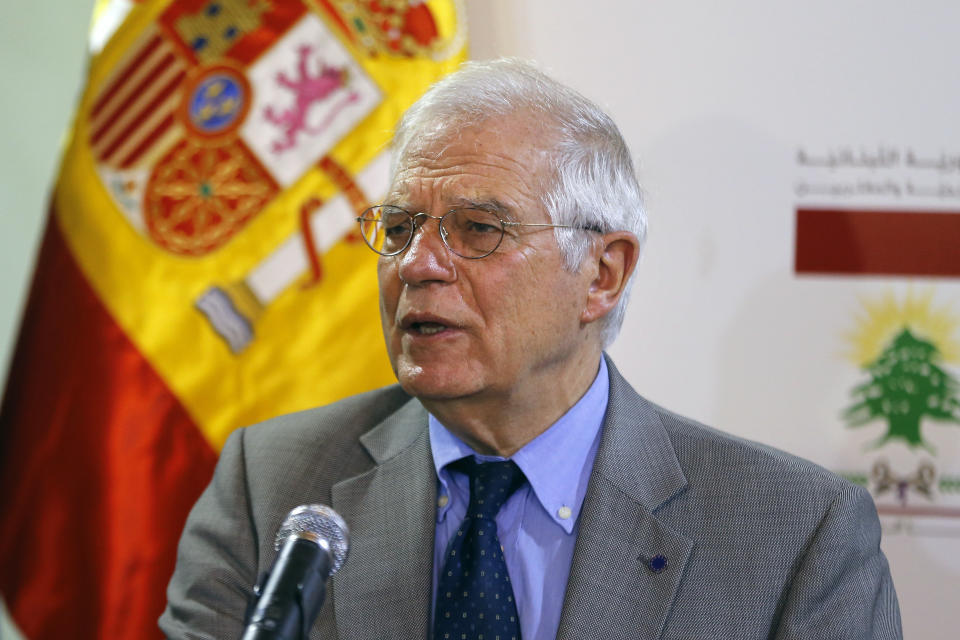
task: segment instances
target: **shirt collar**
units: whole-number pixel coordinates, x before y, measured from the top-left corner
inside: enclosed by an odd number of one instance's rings
[[[601,356],[598,374],[584,396],[549,428],[514,454],[512,458],[524,473],[541,505],[554,521],[568,533],[572,532],[583,502],[599,443],[599,437],[608,402],[609,388],[609,376],[605,359]],[[472,454],[483,460],[503,459],[478,454],[440,423],[431,413],[429,419],[429,433],[434,464],[444,495],[449,493],[448,474],[440,471],[449,463]]]

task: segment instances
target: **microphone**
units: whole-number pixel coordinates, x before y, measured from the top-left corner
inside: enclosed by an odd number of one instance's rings
[[[298,506],[290,512],[277,532],[274,546],[278,553],[269,572],[254,589],[256,604],[248,611],[247,626],[240,640],[305,640],[324,600],[326,579],[343,566],[348,550],[348,527],[340,515],[325,505],[313,504]]]

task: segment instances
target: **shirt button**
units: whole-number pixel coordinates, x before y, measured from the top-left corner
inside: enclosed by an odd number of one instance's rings
[[[448,503],[450,498],[446,495],[441,495],[438,499],[438,506],[441,508],[445,507]]]
[[[558,509],[557,513],[558,517],[565,520],[571,517],[572,513],[571,509],[567,506],[563,506]]]

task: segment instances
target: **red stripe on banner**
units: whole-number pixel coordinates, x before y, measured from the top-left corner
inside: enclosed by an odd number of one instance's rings
[[[795,269],[796,273],[924,276],[960,276],[960,213],[818,209],[797,209]]]
[[[181,82],[186,75],[186,71],[181,71],[173,77],[145,107],[141,108],[137,114],[123,130],[117,135],[115,139],[106,150],[99,154],[99,157],[104,160],[108,159],[122,144],[126,142],[131,133],[143,124],[141,120],[153,111],[168,98],[170,94],[178,88]]]
[[[878,515],[883,516],[916,517],[939,518],[960,518],[960,508],[943,507],[933,506],[912,506],[906,505],[902,506],[892,505],[876,505]]]
[[[212,475],[216,455],[180,403],[110,315],[77,267],[54,216],[50,215],[0,414],[0,514],[0,589],[15,620],[28,638],[160,638],[156,621],[165,605],[165,588],[175,564],[176,544],[189,509]]]
[[[160,123],[124,158],[119,163],[120,168],[127,169],[135,163],[150,146],[172,126],[175,120],[174,115],[171,113]]]
[[[97,144],[108,132],[112,130],[117,121],[127,113],[133,103],[142,99],[149,86],[169,67],[177,62],[174,54],[170,53],[163,58],[151,69],[123,101],[118,104],[109,114],[102,125],[94,132],[90,139],[92,145]],[[134,122],[141,117],[145,109],[141,107]],[[169,81],[164,89],[167,93],[171,90]],[[181,78],[186,74],[182,72],[177,76]]]
[[[91,112],[91,118],[95,118],[104,107],[138,69],[143,63],[162,42],[161,35],[155,35],[144,47],[136,57],[126,66],[122,72],[112,83],[102,96],[98,99]]]

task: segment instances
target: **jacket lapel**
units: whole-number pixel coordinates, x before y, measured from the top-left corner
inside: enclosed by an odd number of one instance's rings
[[[655,515],[658,508],[686,488],[686,482],[663,424],[651,405],[638,396],[607,359],[610,372],[610,399],[601,442],[579,522],[579,531],[557,638],[660,638],[694,542],[661,524]]]
[[[349,558],[342,571],[333,577],[334,609],[339,637],[345,640],[428,637],[432,588],[432,566],[436,505],[436,478],[430,451],[426,412],[414,399],[360,439],[376,463],[372,469],[338,483],[332,489],[333,506],[349,524],[351,543]],[[377,603],[375,609],[360,603]]]

